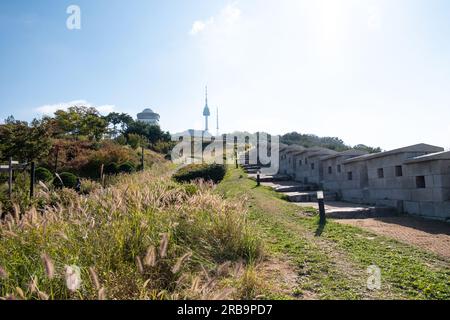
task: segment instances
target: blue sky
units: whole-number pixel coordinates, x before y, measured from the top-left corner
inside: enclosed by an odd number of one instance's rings
[[[247,0],[229,1],[223,0],[113,1],[109,0],[67,1],[47,0],[31,1],[0,1],[0,120],[12,114],[19,119],[29,120],[75,101],[84,101],[106,112],[113,110],[134,115],[148,106],[160,113],[162,128],[174,132],[203,126],[204,85],[208,84],[210,105],[214,117],[216,107],[220,108],[221,131],[247,130],[252,131],[262,130],[277,134],[293,131],[340,137],[350,144],[364,143],[388,149],[421,142],[450,147],[450,2],[446,0]],[[67,7],[74,4],[81,8],[81,30],[66,29]]]

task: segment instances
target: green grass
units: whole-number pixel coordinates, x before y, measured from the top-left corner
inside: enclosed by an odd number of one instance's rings
[[[314,210],[303,209],[284,200],[282,196],[268,188],[256,186],[241,170],[229,169],[223,181],[215,188],[209,183],[179,184],[172,180],[173,164],[160,164],[144,172],[110,178],[107,188],[92,184],[86,195],[79,195],[71,189],[53,190],[38,189],[36,197],[39,211],[31,209],[26,212],[10,214],[0,222],[0,298],[11,297],[30,299],[95,299],[103,297],[104,289],[108,299],[202,299],[221,298],[254,299],[260,296],[271,299],[313,298],[318,299],[450,299],[449,281],[450,275],[449,262],[437,256],[406,244],[359,229],[329,221],[323,228],[319,228],[317,216],[308,217]],[[376,265],[382,270],[382,288],[378,292],[366,289],[367,274],[366,270],[369,265]],[[72,265],[79,266],[83,285],[73,293],[66,285],[65,268]],[[297,281],[287,286],[267,264],[274,266],[277,262],[297,275]],[[49,257],[54,272],[49,272],[43,262],[42,254]],[[92,266],[96,272],[99,284],[92,278]],[[35,278],[35,286],[28,286]]]
[[[246,178],[241,170],[230,169],[217,191],[227,198],[232,199],[245,198],[251,218],[256,224],[269,252],[274,255],[283,255],[288,257],[296,264],[299,277],[298,286],[293,295],[313,294],[313,297],[325,299],[355,299],[368,298],[391,299],[450,299],[450,273],[449,262],[435,255],[406,244],[353,227],[340,224],[330,221],[320,230],[317,217],[307,217],[302,214],[302,208],[283,200],[279,194],[265,187],[256,187],[256,183]],[[377,265],[382,271],[382,290],[372,291],[366,288],[367,275],[366,270],[369,265]]]
[[[84,196],[67,189],[51,191],[40,190],[37,196],[42,204],[42,212],[31,209],[23,215],[8,215],[0,224],[0,299],[10,296],[26,299],[37,299],[45,297],[52,299],[96,299],[102,296],[102,288],[106,289],[106,299],[210,299],[227,289],[221,282],[232,276],[229,272],[219,276],[216,270],[226,262],[232,270],[236,264],[244,269],[258,259],[262,252],[260,242],[247,218],[246,213],[240,203],[225,200],[213,191],[212,184],[201,183],[190,188],[172,181],[171,176],[172,166],[156,165],[152,169],[139,173],[115,177],[110,187],[93,190],[89,195]],[[80,268],[82,284],[78,290],[71,292],[66,284],[65,268],[74,265]],[[225,297],[241,298],[240,293],[252,294],[250,277],[244,291],[235,290]],[[91,274],[90,268],[95,268],[99,282],[99,287]],[[33,278],[37,279],[33,290],[29,285]],[[52,273],[46,265],[51,265]],[[41,258],[45,254],[49,259]]]

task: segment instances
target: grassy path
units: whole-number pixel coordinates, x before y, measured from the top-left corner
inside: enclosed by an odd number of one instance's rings
[[[281,298],[350,299],[450,299],[450,261],[386,237],[376,235],[361,229],[328,221],[325,227],[319,228],[317,217],[308,217],[302,209],[281,199],[279,194],[265,187],[256,187],[255,183],[247,178],[241,170],[231,169],[217,190],[229,199],[245,199],[250,215],[264,242],[269,255],[289,260],[294,267],[298,276],[296,285],[290,294]],[[366,268],[374,264],[381,269],[382,285],[380,290],[368,290],[366,286],[368,275]]]

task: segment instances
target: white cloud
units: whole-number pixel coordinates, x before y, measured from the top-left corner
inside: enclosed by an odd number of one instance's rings
[[[205,29],[206,25],[203,21],[199,20],[194,22],[190,32],[191,35],[195,35],[201,32]]]
[[[107,114],[114,111],[117,108],[113,105],[95,105],[85,100],[73,100],[75,101],[64,102],[53,104],[43,105],[35,109],[35,111],[41,114],[47,115],[51,115],[58,110],[66,110],[72,106],[79,106],[94,107],[102,114]]]
[[[368,10],[369,17],[368,18],[368,27],[370,31],[377,31],[381,29],[381,21],[382,23],[381,11],[379,7],[375,6],[370,6]]]
[[[238,8],[236,3],[232,4],[227,5],[223,10],[222,9],[221,15],[229,25],[234,23],[240,18],[241,14],[241,10]]]
[[[198,20],[194,22],[190,32],[191,35],[195,35],[205,30],[205,29],[208,25],[212,25],[214,22],[214,17],[212,17],[207,20],[207,21]]]
[[[240,18],[242,13],[236,3],[231,3],[233,4],[229,4],[224,8],[216,16],[212,16],[205,20],[196,20],[193,24],[190,31],[190,35],[194,36],[207,30],[211,27],[218,28],[227,27],[235,24]]]

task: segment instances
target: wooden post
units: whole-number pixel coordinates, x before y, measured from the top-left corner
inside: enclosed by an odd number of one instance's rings
[[[141,151],[142,149],[141,160],[141,168],[143,172],[144,170],[144,146],[140,147],[142,148]]]
[[[30,179],[30,198],[31,200],[34,196],[35,177],[35,162],[31,162]]]
[[[55,161],[54,168],[54,172],[57,173],[58,165],[58,163],[59,149],[57,146],[56,149]]]
[[[10,156],[9,160],[8,175],[9,173],[8,186],[8,191],[9,199],[13,198],[12,197],[12,193],[13,177],[12,156],[11,158]]]

